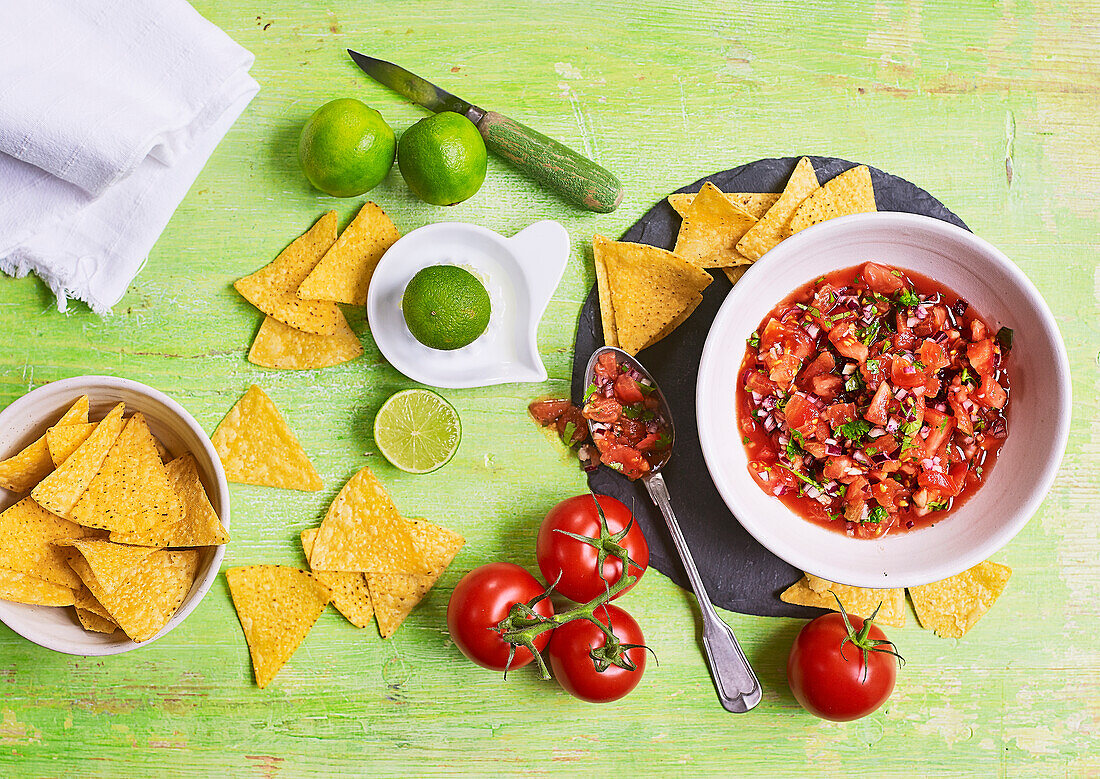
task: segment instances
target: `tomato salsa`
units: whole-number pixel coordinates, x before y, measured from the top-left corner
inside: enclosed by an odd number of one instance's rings
[[[873,538],[936,523],[981,487],[1007,434],[1008,377],[1004,368],[1013,335],[1007,327],[995,332],[965,301],[939,283],[921,275],[871,262],[835,272],[802,286],[775,307],[748,340],[737,389],[738,421],[754,481],[800,516],[853,537]]]

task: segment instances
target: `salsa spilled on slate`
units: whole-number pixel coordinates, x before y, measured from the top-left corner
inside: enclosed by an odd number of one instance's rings
[[[862,266],[836,271],[802,286],[774,308],[748,340],[737,389],[738,421],[752,476],[762,488],[804,518],[855,537],[870,538],[935,523],[981,486],[1007,434],[1008,378],[1004,369],[1013,331],[1002,327],[996,334],[966,302],[940,284],[921,275],[870,262]]]

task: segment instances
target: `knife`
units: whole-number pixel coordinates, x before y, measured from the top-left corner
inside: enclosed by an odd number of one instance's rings
[[[623,198],[622,184],[613,174],[572,149],[500,113],[485,110],[459,98],[395,64],[367,56],[348,49],[349,56],[367,75],[417,104],[434,112],[450,111],[463,115],[475,124],[483,138],[487,148],[542,185],[557,192],[568,201],[587,210],[603,213],[612,212]]]

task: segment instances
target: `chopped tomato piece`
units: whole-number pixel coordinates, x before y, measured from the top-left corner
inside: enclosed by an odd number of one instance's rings
[[[614,352],[604,352],[598,359],[595,369],[595,373],[599,376],[609,379],[613,379],[619,375],[620,372]]]
[[[1007,394],[997,381],[989,376],[985,376],[982,380],[980,387],[974,392],[974,398],[988,407],[995,409],[999,409],[1003,408],[1007,401]]]
[[[895,451],[900,445],[896,437],[890,434],[886,434],[869,440],[865,446],[865,450],[868,455],[883,454],[889,454]]]
[[[566,432],[570,433],[569,439],[564,442],[569,445],[583,441],[588,437],[588,428],[587,423],[580,410],[570,404],[568,408],[562,413],[556,421],[556,428],[560,436],[565,440]]]
[[[872,485],[870,489],[872,496],[878,504],[890,512],[895,512],[902,508],[901,502],[909,495],[909,491],[894,479],[887,478]]]
[[[649,472],[650,468],[649,462],[636,450],[630,447],[618,445],[613,445],[601,454],[603,463],[617,470],[629,479],[637,479]]]
[[[545,426],[555,423],[558,419],[566,410],[573,406],[569,400],[559,399],[546,399],[532,402],[528,407],[528,411],[532,416],[540,425]]]
[[[839,403],[828,406],[822,413],[822,417],[835,429],[856,419],[856,407],[854,403]]]
[[[960,431],[969,436],[973,435],[974,431],[969,412],[965,410],[964,402],[968,396],[968,391],[960,385],[952,385],[948,390],[947,397],[949,405],[954,413],[957,427]]]
[[[816,351],[812,338],[804,329],[796,325],[788,325],[776,319],[772,319],[765,328],[760,337],[760,351],[770,350],[772,346],[779,345],[782,351],[790,353],[802,360],[810,356]]]
[[[750,392],[755,392],[761,395],[771,395],[776,393],[779,388],[775,383],[758,371],[747,371],[745,376],[744,383],[746,389]]]
[[[830,373],[835,369],[835,359],[830,351],[823,351],[810,363],[806,367],[802,373],[802,378],[806,379],[810,379],[821,374]]]
[[[829,374],[821,374],[811,378],[811,387],[813,392],[826,402],[833,400],[840,393],[843,388],[843,381],[840,377]]]
[[[847,477],[857,475],[861,472],[852,457],[841,455],[839,456],[831,456],[826,462],[823,469],[823,474],[826,479],[835,480],[841,480]]]
[[[888,295],[898,292],[906,286],[905,281],[901,274],[891,269],[878,264],[869,262],[864,265],[862,271],[862,277],[864,281],[871,290],[880,294]]]
[[[900,355],[894,358],[891,368],[891,379],[894,385],[908,389],[923,385],[929,380],[931,372],[926,369],[917,368],[911,359],[905,355]]]
[[[785,353],[771,361],[769,378],[782,387],[789,387],[793,382],[801,366],[801,360],[793,354]]]
[[[931,340],[925,340],[921,345],[918,356],[920,361],[925,369],[933,372],[949,365],[950,361],[943,346],[936,342]]]
[[[876,424],[886,424],[888,417],[888,406],[892,396],[890,387],[888,381],[883,381],[879,386],[875,393],[867,410],[863,415],[865,419]]]
[[[796,392],[789,399],[783,413],[789,426],[805,435],[812,430],[818,419],[817,408],[804,393]]]
[[[924,424],[929,428],[929,434],[924,443],[924,450],[926,458],[934,456],[944,444],[954,429],[955,421],[954,417],[950,416],[931,408],[925,408]]]
[[[844,356],[862,363],[868,358],[868,347],[857,338],[855,323],[845,322],[834,327],[829,333],[828,338],[834,345],[839,353]]]
[[[585,404],[582,413],[585,418],[598,422],[607,423],[612,423],[619,419],[622,409],[621,404],[614,398],[595,397]]]
[[[969,344],[966,349],[967,357],[975,371],[982,377],[992,376],[993,372],[993,340],[988,338],[976,343]]]
[[[644,396],[637,381],[628,374],[622,373],[615,380],[614,386],[615,394],[620,402],[625,405],[642,402]]]

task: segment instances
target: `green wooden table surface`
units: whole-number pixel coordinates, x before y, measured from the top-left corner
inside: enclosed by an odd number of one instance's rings
[[[232,485],[233,537],[224,564],[302,563],[297,534],[317,523],[344,480],[366,463],[374,467],[403,511],[457,528],[469,541],[438,586],[389,642],[328,610],[268,690],[254,688],[246,646],[222,577],[188,621],[160,642],[123,656],[91,660],[51,653],[0,627],[0,776],[206,776],[584,774],[799,776],[1100,776],[1100,707],[1097,358],[1097,226],[1100,215],[1100,43],[1097,2],[932,2],[582,2],[485,4],[479,11],[460,2],[200,2],[196,8],[257,55],[253,73],[263,88],[210,160],[113,315],[59,314],[39,281],[0,279],[0,407],[51,380],[88,373],[114,374],[154,385],[180,400],[210,432],[250,382],[262,385],[297,430],[326,484],[319,494]],[[797,707],[782,670],[799,621],[726,614],[765,685],[764,702],[749,716],[730,715],[719,708],[698,646],[691,598],[654,571],[623,602],[639,619],[659,660],[630,698],[601,708],[580,704],[525,669],[504,679],[466,663],[448,639],[443,618],[450,589],[465,570],[496,559],[532,566],[536,524],[556,501],[585,489],[582,474],[524,415],[529,399],[567,390],[577,312],[594,278],[585,248],[594,231],[617,236],[663,195],[701,176],[761,157],[804,153],[831,155],[872,164],[926,187],[1021,266],[1050,303],[1068,347],[1074,384],[1074,418],[1068,451],[1054,489],[1028,527],[994,558],[1015,569],[1007,592],[964,640],[943,640],[915,625],[888,631],[908,659],[889,704],[864,721],[844,725],[819,722]],[[466,220],[509,234],[540,218],[562,221],[574,240],[568,268],[538,332],[548,382],[443,392],[463,416],[464,438],[455,461],[431,476],[400,474],[376,453],[369,425],[383,398],[412,384],[382,360],[359,313],[351,318],[367,350],[359,361],[318,372],[262,371],[244,359],[261,317],[232,290],[231,281],[261,266],[330,207],[346,222],[363,199],[335,200],[310,189],[296,165],[297,132],[314,107],[337,96],[357,96],[381,110],[399,133],[425,114],[360,75],[343,52],[349,46],[405,65],[463,96],[507,113],[583,151],[621,177],[628,195],[613,215],[578,213],[492,159],[486,184],[472,200],[445,211],[414,200],[395,169],[372,194],[404,231],[439,220]]]

